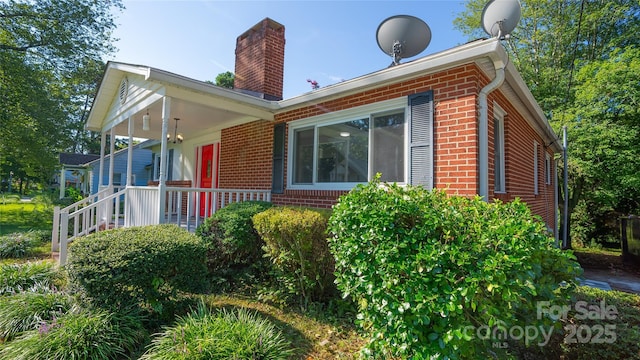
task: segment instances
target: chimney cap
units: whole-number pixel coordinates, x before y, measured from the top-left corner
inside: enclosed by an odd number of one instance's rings
[[[284,28],[285,26],[267,17],[262,20],[246,31],[237,38],[239,39],[243,39],[247,37],[253,33],[265,28],[270,28],[274,30],[278,31]]]

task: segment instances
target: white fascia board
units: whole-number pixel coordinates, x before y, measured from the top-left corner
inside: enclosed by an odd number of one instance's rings
[[[483,57],[489,57],[492,61],[506,63],[507,55],[499,41],[494,39],[476,41],[415,60],[388,68],[360,77],[324,87],[296,97],[278,102],[279,107],[278,111],[288,111],[300,107],[307,106],[311,103],[328,101],[355,93],[385,85],[396,83],[422,75],[433,73],[474,61]]]

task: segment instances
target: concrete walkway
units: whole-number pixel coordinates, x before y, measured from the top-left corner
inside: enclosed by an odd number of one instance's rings
[[[638,294],[640,295],[640,276],[620,270],[604,269],[584,269],[583,280],[581,281],[581,285],[593,287],[605,290],[615,290]]]

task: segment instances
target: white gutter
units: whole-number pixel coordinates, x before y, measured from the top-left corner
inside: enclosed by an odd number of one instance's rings
[[[505,78],[505,67],[504,62],[494,60],[494,64],[496,72],[495,78],[481,90],[478,97],[479,113],[479,128],[478,139],[479,155],[478,159],[479,163],[479,185],[478,194],[486,201],[488,201],[489,190],[488,187],[488,125],[488,106],[487,102],[488,94],[502,85]]]

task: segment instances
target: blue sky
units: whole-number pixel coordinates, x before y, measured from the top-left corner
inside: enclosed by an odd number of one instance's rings
[[[266,17],[285,25],[285,42],[284,99],[311,91],[311,86],[306,79],[316,80],[321,87],[367,74],[387,67],[392,59],[381,51],[377,44],[375,35],[379,24],[388,17],[396,15],[413,15],[425,21],[431,29],[432,39],[427,49],[414,58],[425,56],[465,43],[467,39],[453,27],[453,20],[464,7],[464,1],[442,0],[402,1],[362,1],[354,0],[332,1],[180,1],[124,0],[125,10],[117,15],[116,45],[119,51],[108,60],[151,66],[199,80],[213,80],[221,72],[234,71],[235,41],[238,36]]]

